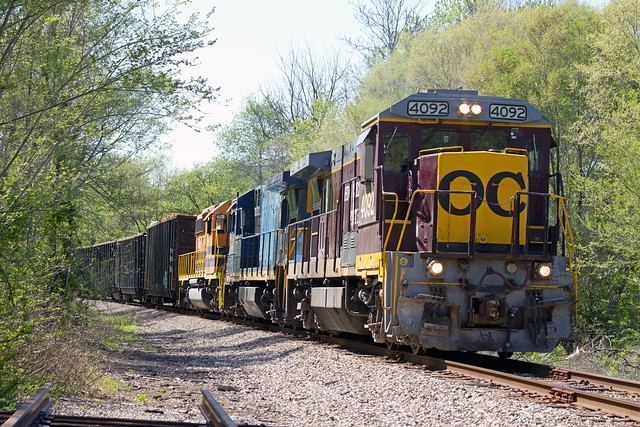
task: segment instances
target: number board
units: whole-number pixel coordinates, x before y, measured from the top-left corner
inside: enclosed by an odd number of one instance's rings
[[[490,118],[495,119],[501,119],[523,121],[527,120],[527,110],[525,106],[519,105],[511,105],[495,104],[491,104],[489,111]]]
[[[408,115],[413,116],[447,116],[449,113],[449,106],[447,102],[439,101],[409,101],[408,104]]]

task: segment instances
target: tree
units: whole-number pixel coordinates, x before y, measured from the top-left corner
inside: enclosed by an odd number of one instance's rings
[[[215,143],[220,151],[221,158],[242,172],[250,188],[261,184],[275,173],[286,170],[291,160],[287,153],[286,136],[292,127],[284,118],[282,114],[284,107],[276,100],[267,97],[262,100],[258,100],[254,97],[247,98],[240,113],[235,115],[231,123],[225,126],[218,132]]]
[[[177,1],[161,11],[151,0],[38,0],[26,2],[8,0],[0,5],[0,106],[3,112],[0,127],[0,260],[0,383],[12,386],[0,389],[0,398],[11,394],[20,381],[20,361],[28,342],[46,341],[60,331],[34,328],[52,316],[61,321],[52,324],[57,328],[70,321],[78,288],[68,274],[70,248],[75,245],[74,236],[79,226],[79,214],[85,210],[83,197],[88,188],[101,189],[103,196],[113,196],[104,190],[118,167],[129,163],[122,161],[154,145],[156,135],[166,129],[166,119],[186,120],[188,107],[195,102],[215,98],[215,93],[202,78],[186,81],[179,78],[179,68],[190,65],[185,55],[204,46],[210,30],[194,16],[182,24],[177,17]],[[41,374],[54,376],[55,371]]]
[[[593,47],[591,63],[582,69],[588,83],[581,90],[584,107],[573,131],[576,141],[582,152],[589,153],[589,161],[576,177],[576,185],[583,194],[579,220],[584,282],[583,288],[585,324],[599,327],[597,332],[628,340],[622,345],[637,344],[640,325],[637,314],[640,304],[638,295],[640,247],[637,230],[640,226],[638,179],[640,150],[640,110],[638,102],[640,94],[640,4],[637,0],[615,0],[602,10],[600,31],[588,38]]]
[[[308,44],[302,48],[291,46],[287,55],[279,55],[281,77],[270,87],[264,87],[256,94],[245,99],[243,107],[230,123],[218,132],[215,143],[223,159],[245,173],[250,183],[250,187],[260,185],[273,175],[289,168],[292,162],[305,155],[311,150],[332,148],[347,141],[342,139],[347,124],[340,112],[352,96],[352,82],[350,68],[340,52],[322,56],[316,55]]]
[[[169,202],[170,211],[197,215],[206,208],[232,198],[249,190],[255,181],[250,180],[245,177],[246,168],[235,162],[229,161],[223,156],[219,156],[206,163],[197,165],[190,170],[175,174],[168,179],[164,196]]]
[[[424,30],[424,23],[421,14],[422,6],[420,1],[392,0],[373,0],[368,2],[358,1],[352,4],[355,10],[355,18],[364,27],[364,38],[358,40],[346,39],[347,43],[355,50],[362,53],[368,65],[371,66],[377,62],[382,61],[395,51],[403,34],[416,34]]]

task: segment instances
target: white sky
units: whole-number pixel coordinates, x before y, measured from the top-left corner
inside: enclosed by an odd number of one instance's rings
[[[234,112],[238,112],[243,98],[257,91],[260,86],[278,78],[277,51],[286,56],[292,43],[296,45],[307,43],[321,53],[346,46],[337,39],[341,36],[357,37],[361,27],[355,20],[353,11],[347,0],[196,0],[185,8],[186,13],[198,11],[203,16],[215,5],[215,11],[210,19],[210,25],[214,28],[213,35],[217,40],[215,44],[198,52],[201,65],[189,71],[193,75],[200,75],[208,79],[210,85],[214,87],[221,86],[219,100],[231,99],[230,103],[210,104],[201,106],[206,113],[206,120],[201,126],[226,123],[230,121]],[[172,155],[174,167],[189,168],[194,164],[207,162],[214,156],[213,133],[202,130],[200,134],[181,125],[165,139],[173,143]]]

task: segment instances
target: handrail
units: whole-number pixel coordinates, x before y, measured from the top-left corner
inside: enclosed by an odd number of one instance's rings
[[[419,156],[427,155],[430,152],[436,152],[440,153],[445,152],[464,152],[464,150],[463,146],[451,146],[449,147],[438,147],[421,150],[419,152]]]
[[[236,240],[240,240],[241,242],[258,239],[276,233],[276,242],[278,239],[278,235],[284,234],[284,230],[281,228],[271,230],[246,236],[236,237]],[[263,256],[264,252],[258,244],[257,264],[255,267],[259,268],[261,273],[264,267],[262,262],[265,257]],[[269,238],[269,247],[267,252],[267,258],[271,250],[271,238]],[[274,256],[274,267],[278,265],[275,261],[278,257],[277,253]],[[284,248],[275,248],[276,252],[282,252]],[[254,268],[253,266],[248,268]]]
[[[575,262],[575,247],[566,209],[566,202],[567,198],[553,194],[541,193],[517,192],[513,197],[518,200],[521,194],[529,196],[534,195],[540,195],[558,200],[559,204],[563,209],[558,209],[558,221],[562,228],[563,236],[568,248],[567,266],[572,275],[572,283],[574,288],[575,298],[577,302],[577,266]],[[451,191],[422,189],[418,189],[413,192],[410,200],[396,248],[394,284],[393,316],[397,319],[398,272],[399,257],[398,256],[410,214],[412,210],[416,193],[430,194],[449,193],[470,194],[473,202],[474,191]],[[470,218],[470,245],[473,238],[471,235],[474,231],[472,226],[474,218]],[[389,311],[392,308],[384,306],[384,285],[382,291],[382,308]],[[395,218],[396,212],[394,212],[394,220],[392,220],[387,237],[389,238],[391,230],[395,222]],[[434,203],[434,210],[437,210],[437,204]],[[435,237],[433,251],[436,251],[435,244]],[[471,216],[475,211],[471,208]],[[514,223],[516,220],[517,215],[514,215]],[[546,242],[547,237],[545,237],[545,245],[549,243]],[[385,252],[386,250],[386,239],[385,241]],[[564,216],[565,221],[561,220]],[[436,232],[434,230],[434,237]]]
[[[386,248],[394,225],[398,209],[399,198],[397,193],[392,192],[388,192],[382,191],[383,201],[383,205],[381,218],[384,220],[384,210],[385,196],[391,196],[395,197],[394,213],[392,217],[390,226],[383,245],[383,253],[386,252]]]
[[[199,277],[203,277],[205,273],[205,267],[206,249],[201,250],[179,255],[178,262],[178,277],[180,281],[194,276]]]
[[[561,210],[557,208],[559,222],[562,228],[564,238],[568,248],[567,266],[572,275],[572,280],[574,287],[574,296],[575,300],[574,309],[574,322],[577,317],[577,302],[578,298],[577,289],[577,272],[576,251],[570,226],[566,206],[566,202],[568,198],[556,195],[552,195],[552,197],[558,199],[559,203],[562,207],[562,213],[564,217],[565,221],[562,222],[561,214]],[[565,226],[565,222],[566,220],[566,229]]]
[[[312,229],[312,222],[316,220],[318,221],[318,227],[323,218],[326,218],[326,227],[324,231],[325,235],[325,249],[323,258],[325,262],[324,268],[326,272],[326,261],[328,258],[329,252],[328,247],[329,223],[329,219],[332,214],[335,214],[336,218],[336,225],[339,224],[342,219],[337,213],[339,209],[333,209],[333,210],[315,215],[295,222],[288,225],[290,230],[294,228],[299,230]],[[334,242],[334,253],[337,254],[337,250],[340,234],[339,232]],[[321,237],[318,233],[318,245]],[[294,268],[297,268],[297,261],[293,264],[295,264]],[[334,271],[335,269],[335,255],[334,258]],[[296,242],[300,235],[296,236]],[[311,246],[308,250],[311,251]],[[289,254],[288,260],[291,254]]]

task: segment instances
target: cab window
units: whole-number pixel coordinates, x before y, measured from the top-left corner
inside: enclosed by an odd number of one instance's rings
[[[540,177],[542,174],[542,157],[543,153],[542,148],[542,140],[533,135],[526,141],[526,149],[528,153],[529,167],[529,175],[532,177]]]
[[[421,146],[420,151],[425,150],[446,147],[457,146],[461,145],[460,142],[459,130],[448,129],[424,128],[421,133]]]
[[[410,140],[408,135],[398,134],[389,134],[384,136],[384,144],[385,148],[384,155],[384,171],[388,173],[403,173],[408,171],[409,144]]]
[[[497,150],[502,151],[509,146],[511,132],[507,129],[486,129],[484,130],[476,130],[472,131],[471,136],[470,151],[480,151]]]

